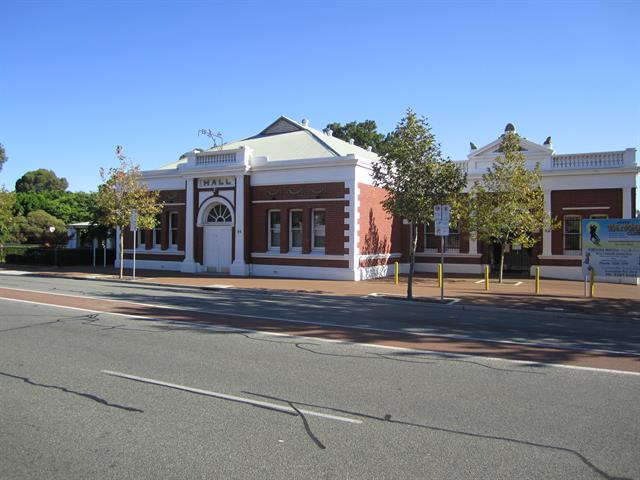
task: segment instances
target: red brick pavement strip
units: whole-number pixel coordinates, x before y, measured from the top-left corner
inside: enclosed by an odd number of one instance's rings
[[[503,285],[492,283],[490,292],[484,291],[484,285],[476,283],[477,278],[473,276],[445,278],[445,296],[459,299],[461,304],[492,307],[543,310],[547,309],[596,315],[613,319],[640,319],[640,285],[596,284],[596,298],[584,297],[584,283],[577,281],[542,279],[542,295],[534,295],[533,280],[529,278],[513,279]],[[373,293],[400,296],[406,295],[406,278],[402,277],[400,285],[395,285],[392,278],[382,278],[358,282],[302,279],[216,276],[209,274],[183,274],[179,272],[166,272],[139,270],[137,283],[197,288],[205,288],[214,284],[228,285],[238,289],[285,292],[294,292],[344,296],[363,296]],[[0,266],[0,270],[14,268],[38,275],[73,278],[86,278],[113,281],[117,281],[117,269],[94,269],[81,267],[63,267],[55,269],[30,266]],[[414,279],[414,296],[433,301],[439,298],[440,294],[436,279],[429,275],[421,275]]]
[[[640,373],[640,356],[631,354],[618,354],[595,351],[542,347],[520,344],[486,341],[453,339],[445,337],[361,328],[351,328],[347,326],[331,326],[241,315],[204,313],[123,301],[84,297],[0,288],[0,298],[20,300],[64,307],[70,307],[105,313],[120,314],[167,321],[184,322],[306,337],[311,337],[402,348],[497,358],[535,363],[556,364]]]

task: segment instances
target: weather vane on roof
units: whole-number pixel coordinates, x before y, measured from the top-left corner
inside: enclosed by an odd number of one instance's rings
[[[201,133],[202,134],[210,138],[213,142],[213,148],[218,147],[219,147],[221,150],[224,143],[223,140],[223,136],[221,132],[215,132],[210,129],[201,129],[197,132],[199,137]],[[220,141],[219,146],[218,144],[218,140]]]

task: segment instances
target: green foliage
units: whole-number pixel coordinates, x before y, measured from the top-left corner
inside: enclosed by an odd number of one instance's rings
[[[3,165],[8,159],[4,146],[0,142],[0,172],[2,169]]]
[[[59,191],[53,191],[31,192],[18,192],[16,195],[16,201],[15,210],[18,215],[27,216],[31,211],[42,210],[62,220],[65,224],[86,221],[90,221],[94,218],[92,212],[95,207],[96,193]]]
[[[137,210],[138,214],[137,226],[142,229],[153,229],[156,225],[156,216],[162,212],[163,206],[159,199],[159,192],[149,190],[141,175],[139,166],[126,161],[125,157],[121,153],[121,147],[118,147],[117,152],[120,159],[120,167],[112,168],[107,172],[101,169],[100,174],[104,182],[98,189],[96,197],[96,215],[100,224],[106,227],[120,227],[119,239],[120,251],[120,278],[123,274],[124,255],[123,248],[123,230],[130,226],[131,211]]]
[[[15,236],[16,218],[13,213],[15,202],[15,193],[6,191],[4,188],[0,188],[0,244],[7,242],[15,241]]]
[[[543,229],[557,228],[557,224],[544,209],[544,195],[541,186],[541,177],[539,164],[532,170],[528,169],[519,142],[519,136],[513,131],[506,131],[502,138],[502,142],[499,151],[503,154],[496,158],[493,164],[471,190],[465,204],[465,214],[467,226],[474,236],[481,240],[499,243],[502,248],[500,267],[500,282],[502,282],[505,245],[519,244],[526,248],[534,246],[540,239],[539,232]]]
[[[327,128],[333,130],[333,136],[348,142],[352,137],[356,145],[365,148],[370,145],[373,151],[380,154],[384,152],[386,137],[377,131],[377,125],[375,121],[371,120],[366,120],[362,122],[350,122],[343,125],[336,122],[328,124]]]
[[[385,210],[392,215],[398,216],[411,221],[411,256],[407,298],[412,299],[412,281],[415,262],[415,252],[417,244],[417,226],[433,220],[433,205],[457,203],[459,197],[466,184],[466,176],[454,162],[443,158],[438,144],[425,117],[417,116],[411,109],[407,109],[405,116],[390,135],[385,146],[386,152],[373,166],[374,184],[385,189],[388,194],[382,204]]]
[[[53,245],[59,245],[67,243],[67,230],[64,222],[42,210],[36,210],[31,212],[25,217],[17,217],[17,226],[20,233],[20,239],[24,242],[41,244],[46,246]]]
[[[16,181],[15,188],[15,192],[36,192],[55,191],[64,192],[68,187],[67,179],[58,177],[52,170],[42,169],[42,168],[34,171],[30,171],[24,174],[21,178]]]

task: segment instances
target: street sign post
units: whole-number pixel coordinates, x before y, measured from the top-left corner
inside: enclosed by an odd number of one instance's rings
[[[434,205],[434,214],[435,226],[434,231],[435,235],[441,237],[441,259],[442,277],[440,282],[441,292],[441,302],[444,302],[444,261],[445,237],[449,235],[449,228],[451,208],[450,205]]]
[[[130,228],[133,233],[133,257],[132,278],[135,282],[136,264],[136,253],[137,231],[137,226],[138,212],[135,208],[131,211],[130,224]]]

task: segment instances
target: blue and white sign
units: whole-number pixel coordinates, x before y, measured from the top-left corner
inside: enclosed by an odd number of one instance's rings
[[[640,219],[584,219],[582,223],[583,274],[587,275],[593,270],[597,276],[631,277],[640,277]]]
[[[434,205],[435,232],[434,232],[436,236],[449,236],[450,211],[451,209],[450,205]]]

